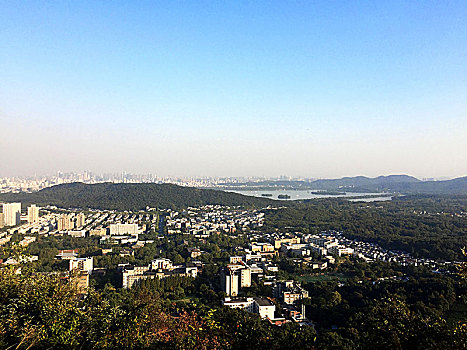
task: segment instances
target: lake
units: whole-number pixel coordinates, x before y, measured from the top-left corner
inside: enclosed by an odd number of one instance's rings
[[[393,199],[391,196],[381,196],[385,193],[366,193],[346,192],[342,194],[337,195],[321,194],[314,194],[311,192],[316,192],[316,190],[279,190],[275,189],[267,190],[229,190],[231,189],[223,191],[237,193],[244,195],[278,200],[278,195],[287,195],[291,197],[288,199],[280,199],[283,200],[298,200],[309,199],[332,198],[360,197],[371,196],[376,196],[372,198],[362,198],[348,199],[354,201],[363,201],[367,202],[378,201],[385,201]],[[264,194],[268,194],[273,195],[268,197],[262,196]]]

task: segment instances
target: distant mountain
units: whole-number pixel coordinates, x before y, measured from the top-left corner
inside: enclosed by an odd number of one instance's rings
[[[407,194],[467,194],[467,177],[463,177],[444,181],[422,181],[413,177],[405,175],[392,175],[388,176],[382,176],[374,178],[369,178],[361,176],[355,177],[350,177],[332,180],[317,180],[310,183],[310,187],[318,189],[337,190],[335,189],[357,192],[377,192],[381,191],[396,192]]]
[[[224,191],[183,187],[171,184],[162,184],[142,183],[138,184],[108,183],[90,184],[76,183],[53,186],[33,193],[12,193],[0,194],[0,201],[18,201],[25,204],[52,205],[69,208],[89,208],[119,210],[138,210],[143,209],[147,206],[161,208],[184,208],[190,206],[212,205],[243,206],[266,206],[273,203],[278,203],[265,198],[252,197]]]
[[[422,181],[415,183],[397,183],[392,186],[392,190],[404,193],[435,194],[467,194],[467,177],[461,177],[456,179],[441,181]]]
[[[414,177],[406,175],[390,175],[371,178],[363,176],[350,177],[346,177],[339,179],[323,179],[311,181],[271,181],[240,183],[233,185],[226,184],[226,187],[232,188],[253,189],[282,188],[291,189],[323,190],[332,191],[363,192],[398,192],[406,194],[467,194],[467,177],[443,181],[422,181]]]
[[[391,175],[387,176],[381,176],[374,178],[370,178],[362,176],[350,177],[346,177],[339,179],[330,179],[316,180],[310,183],[310,187],[318,189],[346,189],[361,190],[362,192],[375,191],[383,191],[388,189],[395,184],[401,184],[399,183],[409,184],[421,182],[420,180],[408,175]]]

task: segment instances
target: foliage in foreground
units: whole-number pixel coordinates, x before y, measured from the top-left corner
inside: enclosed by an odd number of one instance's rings
[[[110,349],[114,348],[131,349],[280,349],[288,348],[317,349],[341,348],[354,349],[372,349],[376,348],[395,349],[427,349],[432,348],[459,349],[466,348],[467,330],[465,325],[448,326],[442,319],[423,318],[409,310],[402,300],[395,298],[376,300],[368,313],[356,314],[347,327],[333,331],[323,331],[317,336],[312,327],[303,327],[290,323],[280,327],[271,326],[257,316],[239,310],[213,309],[200,305],[187,304],[183,307],[159,298],[158,294],[147,288],[137,288],[127,291],[117,291],[110,286],[99,292],[89,291],[87,298],[80,298],[73,283],[52,275],[27,273],[15,274],[13,270],[0,270],[0,348],[24,349],[33,348]]]
[[[178,308],[176,304],[159,299],[158,294],[146,288],[136,288],[132,290],[118,292],[111,288],[106,288],[101,292],[89,291],[87,298],[81,298],[77,293],[76,285],[55,275],[35,274],[17,274],[12,270],[6,269],[0,271],[0,348],[26,349],[30,348],[121,349],[199,349],[282,348],[287,344],[310,348],[316,334],[311,326],[302,331],[298,325],[292,324],[287,326],[284,332],[271,326],[257,316],[237,310],[213,309],[191,305],[186,309]]]

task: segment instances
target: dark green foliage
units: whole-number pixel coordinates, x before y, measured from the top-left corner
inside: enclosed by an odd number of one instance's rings
[[[423,317],[409,309],[405,302],[395,297],[391,297],[377,301],[366,313],[359,313],[352,319],[350,329],[353,333],[351,337],[360,349],[375,349],[375,344],[382,349],[462,349],[466,347],[467,335],[465,327],[461,326],[454,331],[443,319],[434,317]]]
[[[467,196],[405,196],[387,202],[365,203],[354,203],[344,200],[330,199],[310,202],[303,205],[293,205],[284,209],[267,211],[266,220],[263,230],[269,232],[287,227],[289,231],[301,231],[307,233],[316,233],[328,230],[334,230],[343,231],[346,237],[376,243],[387,249],[400,250],[406,251],[416,257],[428,257],[446,260],[458,260],[462,258],[461,248],[467,245]]]
[[[34,193],[0,194],[0,201],[19,201],[26,205],[32,204],[45,205],[52,205],[64,208],[87,208],[106,209],[123,211],[128,210],[140,210],[148,207],[167,208],[183,208],[189,206],[198,206],[210,204],[214,205],[243,206],[266,206],[274,202],[267,199],[251,197],[229,192],[185,187],[169,184],[154,184],[150,183],[132,184],[123,184],[103,183],[90,185],[81,183],[74,183],[54,186]]]

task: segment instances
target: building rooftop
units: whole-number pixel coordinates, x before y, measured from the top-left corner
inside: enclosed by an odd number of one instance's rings
[[[263,298],[254,298],[255,301],[258,305],[263,306],[270,306],[274,305],[270,300]]]

